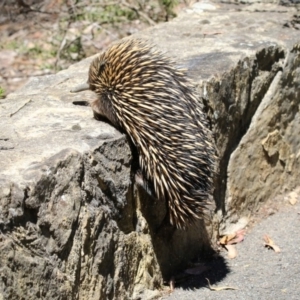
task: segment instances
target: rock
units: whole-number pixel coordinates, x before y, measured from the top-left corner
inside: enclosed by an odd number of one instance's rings
[[[133,159],[127,137],[108,124],[94,119],[91,109],[86,105],[86,101],[95,96],[89,92],[75,95],[68,92],[73,86],[86,79],[90,58],[55,75],[34,78],[23,88],[1,101],[0,166],[0,226],[1,234],[0,249],[1,253],[0,262],[0,295],[5,299],[22,299],[26,294],[26,299],[141,299],[154,298],[163,284],[163,277],[167,279],[199,255],[202,249],[211,247],[202,220],[198,225],[186,231],[176,230],[169,225],[162,224],[166,213],[166,204],[152,199],[133,185],[131,169]]]
[[[286,52],[284,65],[275,77],[271,85],[262,100],[252,119],[251,123],[236,149],[231,155],[228,167],[229,176],[227,182],[226,200],[225,204],[227,213],[226,218],[226,223],[232,223],[240,217],[246,215],[250,216],[251,212],[255,210],[260,202],[264,202],[267,199],[271,199],[284,192],[293,190],[299,184],[298,180],[300,167],[300,139],[298,133],[300,129],[300,118],[299,114],[300,102],[299,87],[300,89],[300,43],[298,43],[288,52]]]
[[[168,279],[175,272],[210,249],[211,234],[217,235],[216,226],[209,219],[205,227],[203,222],[185,232],[173,228],[163,223],[167,204],[153,200],[132,183],[131,165],[134,161],[127,138],[108,124],[93,119],[90,108],[84,104],[95,95],[88,92],[74,95],[69,93],[70,88],[87,79],[87,73],[92,57],[54,75],[32,79],[27,85],[0,102],[1,125],[0,140],[0,252],[0,298],[8,299],[149,299],[156,296],[164,278]],[[292,190],[298,185],[300,132],[299,115],[299,68],[300,60],[299,31],[291,25],[295,24],[296,8],[271,4],[235,5],[216,3],[198,4],[171,22],[159,25],[135,35],[149,39],[183,66],[187,67],[202,97],[214,131],[219,160],[214,196],[217,207],[215,219],[221,225],[220,230],[244,226],[260,203],[273,197],[285,190]]]

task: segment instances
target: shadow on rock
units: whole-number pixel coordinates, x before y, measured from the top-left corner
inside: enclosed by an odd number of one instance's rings
[[[211,246],[210,239],[203,220],[199,220],[195,225],[191,226],[185,230],[180,230],[171,225],[170,226],[166,204],[166,203],[151,198],[142,188],[138,188],[137,203],[137,211],[141,211],[142,218],[137,218],[136,231],[149,230],[153,245],[156,258],[164,279],[169,280],[177,273],[187,268],[191,262],[198,261],[200,256],[202,262],[204,258],[211,258],[214,253],[214,251]],[[141,222],[141,220],[145,220],[149,227],[143,229]],[[219,274],[225,274],[223,277],[227,275],[225,271]],[[225,270],[225,267],[221,267],[220,270]]]

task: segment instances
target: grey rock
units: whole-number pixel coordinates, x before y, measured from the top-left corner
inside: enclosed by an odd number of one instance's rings
[[[259,203],[272,198],[286,191],[290,191],[298,185],[300,161],[300,139],[297,133],[300,127],[300,119],[299,115],[300,99],[299,91],[300,85],[300,75],[299,71],[300,63],[300,43],[297,43],[285,56],[286,58],[283,67],[283,71],[278,72],[264,97],[254,115],[251,123],[247,131],[240,141],[239,144],[231,156],[228,167],[228,175],[226,197],[226,222],[231,223],[243,216],[250,216],[252,211],[258,207]]]
[[[91,93],[73,94],[69,92],[71,88],[86,79],[90,58],[80,63],[56,75],[34,78],[22,89],[10,95],[0,103],[1,120],[0,185],[0,226],[1,234],[0,253],[0,294],[3,299],[113,299],[143,299],[156,297],[163,282],[163,277],[168,278],[198,255],[204,247],[209,248],[209,239],[204,229],[203,221],[187,231],[174,230],[171,226],[163,223],[166,212],[166,204],[153,200],[133,184],[131,167],[133,158],[127,137],[108,124],[94,119],[91,109],[85,103],[95,96]]]
[[[55,75],[32,79],[27,85],[0,102],[0,231],[0,299],[129,299],[149,299],[157,296],[164,277],[168,278],[191,261],[209,250],[212,236],[244,226],[260,203],[285,190],[291,190],[296,186],[299,175],[299,98],[299,32],[297,28],[296,8],[257,3],[240,6],[228,4],[200,2],[171,22],[159,25],[135,35],[148,39],[173,58],[178,64],[187,68],[200,93],[214,132],[219,158],[214,195],[217,209],[213,220],[203,221],[187,231],[176,230],[163,223],[166,212],[166,204],[153,200],[133,184],[131,166],[134,161],[127,138],[108,124],[93,119],[91,109],[85,104],[95,96],[89,92],[74,94],[68,93],[71,88],[87,79],[87,71],[92,58],[87,59]]]

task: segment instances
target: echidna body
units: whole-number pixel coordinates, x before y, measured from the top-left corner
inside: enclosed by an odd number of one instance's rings
[[[203,216],[203,211],[211,188],[215,156],[211,133],[208,128],[208,124],[192,85],[186,77],[185,72],[175,67],[172,61],[140,40],[129,40],[112,46],[93,61],[90,66],[88,83],[91,90],[97,94],[98,98],[92,105],[95,112],[108,118],[115,126],[120,127],[128,134],[136,147],[139,155],[139,163],[144,176],[153,184],[156,197],[167,201],[169,209],[170,223],[180,228],[184,228]]]

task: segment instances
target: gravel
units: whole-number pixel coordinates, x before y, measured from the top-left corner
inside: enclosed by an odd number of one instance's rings
[[[190,279],[180,287],[176,287],[173,293],[170,296],[162,298],[167,300],[218,299],[296,299],[300,299],[300,235],[299,231],[300,225],[300,201],[293,206],[288,203],[282,203],[278,212],[264,219],[258,224],[248,231],[243,242],[236,245],[238,256],[234,259],[228,259],[226,252],[221,251],[221,256],[207,265],[212,269]],[[263,238],[266,234],[281,248],[281,253],[276,253],[272,250],[265,247]],[[229,286],[237,288],[237,290],[229,290],[213,291],[209,289],[205,278],[209,278],[210,282],[213,287]]]

